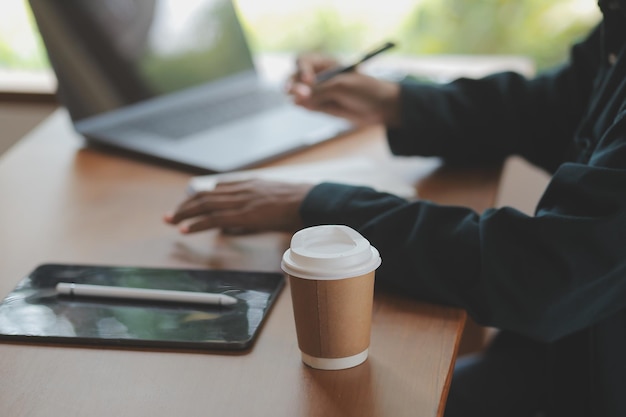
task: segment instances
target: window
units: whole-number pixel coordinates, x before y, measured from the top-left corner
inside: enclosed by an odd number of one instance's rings
[[[7,2],[3,4],[0,16],[0,91],[7,92],[34,92],[53,93],[56,83],[54,77],[50,71],[44,48],[37,34],[27,1],[20,0]]]
[[[278,0],[235,0],[254,50],[260,54],[292,53],[304,50],[317,50],[339,54],[363,51],[388,40],[399,41],[399,46],[394,53],[410,56],[437,55],[441,54],[522,55],[530,57],[539,69],[554,65],[565,58],[570,44],[588,32],[599,20],[600,15],[596,2],[589,0],[531,0],[515,2],[500,0],[303,0],[296,1]],[[4,2],[0,17],[0,91],[54,91],[55,83],[26,0]],[[180,0],[181,7],[190,0]]]

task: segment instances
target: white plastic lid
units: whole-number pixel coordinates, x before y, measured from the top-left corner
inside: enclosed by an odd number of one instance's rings
[[[341,225],[324,225],[303,229],[294,234],[291,240],[291,247],[284,253],[281,266],[286,273],[300,278],[321,280],[329,280],[353,277],[366,274],[380,266],[381,260],[378,250],[370,245],[369,241],[357,232],[349,227]]]

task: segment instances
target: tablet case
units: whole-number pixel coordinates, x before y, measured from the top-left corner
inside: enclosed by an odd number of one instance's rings
[[[72,344],[97,346],[140,347],[211,350],[240,350],[250,348],[285,281],[283,273],[221,270],[166,269],[77,265],[44,264],[38,267],[20,282],[17,286],[0,304],[0,339],[19,342]],[[210,306],[182,304],[58,296],[54,288],[58,282],[70,282],[87,284],[222,293],[235,297],[239,301],[233,306]]]

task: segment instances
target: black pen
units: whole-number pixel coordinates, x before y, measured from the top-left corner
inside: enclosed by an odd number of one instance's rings
[[[350,65],[345,66],[341,66],[324,71],[320,72],[316,77],[316,82],[318,83],[326,81],[335,76],[339,74],[348,72],[352,71],[360,64],[389,49],[393,48],[396,44],[392,42],[387,42],[382,46],[370,52],[365,55],[358,61]]]

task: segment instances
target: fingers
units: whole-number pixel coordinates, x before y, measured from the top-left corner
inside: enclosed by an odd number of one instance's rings
[[[166,223],[174,224],[178,224],[183,221],[191,218],[207,214],[217,210],[224,210],[236,208],[241,204],[241,196],[201,193],[185,201],[172,213],[165,216]]]
[[[361,109],[370,105],[365,99],[364,101],[360,76],[352,73],[341,74],[329,80],[314,86],[311,90],[308,95],[299,97],[301,101],[297,103],[306,108],[331,114],[340,117],[350,119],[360,119],[360,115]]]
[[[307,102],[311,95],[311,87],[307,85],[297,83],[299,84],[293,84],[288,91],[289,94],[293,96],[294,103],[299,105],[306,106]]]
[[[265,230],[274,230],[287,231],[296,230],[300,225],[299,207],[305,196],[313,186],[312,184],[300,184],[285,182],[275,182],[256,179],[225,183],[220,183],[211,191],[199,193],[182,202],[173,212],[164,216],[164,222],[174,225],[178,225],[179,231],[186,234],[217,228],[232,233],[255,232]]]
[[[337,66],[337,61],[329,56],[315,53],[308,53],[299,56],[296,60],[296,66],[295,71],[288,81],[285,89],[288,94],[293,95],[297,105],[304,100],[310,95],[311,87],[315,85],[316,81],[316,74],[333,67]]]
[[[296,60],[296,69],[294,73],[287,82],[286,89],[287,94],[293,95],[297,100],[306,97],[310,92],[310,88],[315,82],[315,67],[312,59],[307,56],[299,56]]]
[[[311,110],[320,111],[349,120],[356,125],[366,125],[380,123],[396,126],[400,124],[400,88],[398,84],[377,79],[373,77],[355,72],[340,74],[322,83],[317,84],[313,87],[309,96],[304,99],[300,105]]]
[[[199,204],[188,206],[164,217],[165,222],[174,225],[179,225],[179,231],[184,234],[199,232],[217,228],[234,231],[241,230],[252,230],[248,224],[247,209],[248,208],[229,203],[225,205],[215,204],[197,203]]]
[[[243,180],[224,183],[218,183],[214,190],[206,192],[200,192],[193,195],[179,204],[177,208],[171,213],[164,215],[164,222],[175,225],[192,218],[210,213],[217,210],[225,210],[239,207],[248,196],[247,187],[248,181]]]
[[[195,217],[179,227],[179,231],[184,234],[194,233],[218,228],[226,231],[230,231],[236,233],[251,232],[256,230],[247,224],[245,212],[244,210],[231,210],[227,211],[217,211],[213,213],[198,217]]]
[[[315,73],[316,75],[314,60],[307,56],[299,56],[296,61],[296,71],[294,75],[294,80],[295,82],[304,84],[309,86],[315,84]]]

